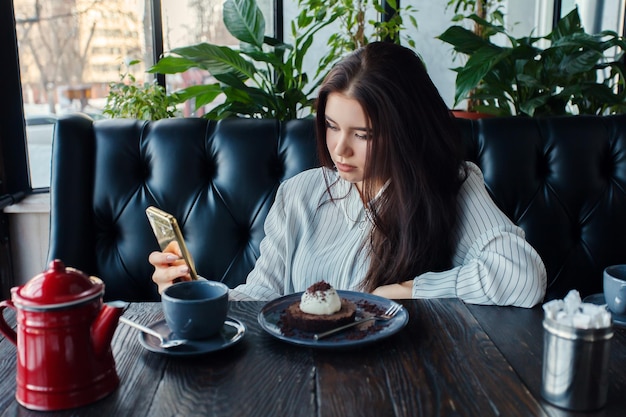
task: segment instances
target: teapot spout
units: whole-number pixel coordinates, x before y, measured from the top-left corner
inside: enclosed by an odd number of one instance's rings
[[[105,304],[100,311],[96,319],[91,326],[91,333],[94,350],[96,356],[99,357],[104,354],[110,349],[110,345],[116,329],[119,318],[122,314],[128,305],[128,303],[120,301],[116,301]]]

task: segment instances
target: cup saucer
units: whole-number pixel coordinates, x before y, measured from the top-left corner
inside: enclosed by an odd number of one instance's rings
[[[227,317],[222,328],[218,334],[210,338],[201,340],[189,340],[186,344],[173,348],[165,349],[160,347],[159,340],[155,337],[142,332],[138,335],[139,341],[143,347],[150,351],[171,356],[189,356],[205,354],[221,350],[231,346],[235,344],[241,340],[245,334],[246,328],[242,322],[232,317]],[[164,319],[146,326],[169,338],[172,333]]]
[[[605,297],[603,293],[593,294],[588,296],[583,299],[583,302],[588,303],[599,305],[606,305]],[[621,315],[611,312],[612,318],[614,325],[617,325],[621,327],[626,327],[626,315]]]

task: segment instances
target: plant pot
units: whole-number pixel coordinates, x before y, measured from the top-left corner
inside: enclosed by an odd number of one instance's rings
[[[471,111],[461,110],[452,110],[453,115],[457,118],[476,120],[484,118],[487,118],[496,117],[492,114],[484,113]]]

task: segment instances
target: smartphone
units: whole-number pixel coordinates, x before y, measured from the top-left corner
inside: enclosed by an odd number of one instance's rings
[[[146,214],[161,249],[164,250],[172,241],[176,241],[179,246],[185,262],[189,268],[191,278],[197,281],[197,275],[192,257],[186,246],[183,236],[176,219],[174,216],[164,211],[153,206],[146,208]]]

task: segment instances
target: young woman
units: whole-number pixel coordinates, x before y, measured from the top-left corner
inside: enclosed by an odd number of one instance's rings
[[[482,174],[476,165],[463,161],[462,143],[452,116],[429,77],[421,60],[410,49],[390,43],[372,43],[348,56],[330,71],[319,91],[316,113],[318,151],[322,167],[304,172],[282,183],[265,223],[266,236],[260,245],[260,257],[245,283],[231,291],[231,298],[268,300],[282,295],[304,290],[317,281],[325,280],[338,289],[365,291],[391,298],[458,297],[470,303],[531,307],[543,300],[546,284],[546,270],[538,254],[525,240],[523,231],[512,223],[494,204],[485,189]],[[175,253],[152,253],[149,260],[155,267],[153,279],[161,291],[176,278],[189,279],[186,268],[177,263],[179,256]]]

